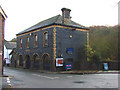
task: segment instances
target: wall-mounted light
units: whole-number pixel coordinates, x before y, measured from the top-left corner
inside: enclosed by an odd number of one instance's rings
[[[31,36],[34,34],[32,33],[28,34]]]
[[[72,35],[70,35],[69,38],[72,38]]]

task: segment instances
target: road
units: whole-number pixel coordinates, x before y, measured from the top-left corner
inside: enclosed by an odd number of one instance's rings
[[[118,74],[86,74],[82,75],[72,74],[64,74],[48,73],[42,73],[34,71],[32,71],[25,69],[11,68],[5,67],[4,70],[4,74],[7,75],[12,76],[14,77],[9,77],[3,78],[3,87],[5,84],[8,85],[12,86],[12,88],[118,88]]]

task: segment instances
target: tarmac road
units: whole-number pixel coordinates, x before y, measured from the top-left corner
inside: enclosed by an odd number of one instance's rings
[[[12,88],[118,88],[118,75],[117,73],[109,74],[111,73],[107,74],[86,74],[82,75],[72,74],[64,74],[48,73],[42,73],[34,71],[31,71],[26,69],[22,69],[6,67],[4,69],[4,74],[10,76],[14,76],[12,77],[7,77],[3,78],[3,88],[4,88],[8,85]]]

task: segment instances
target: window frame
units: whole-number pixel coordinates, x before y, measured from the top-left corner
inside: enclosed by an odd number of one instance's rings
[[[34,47],[37,47],[38,45],[38,35],[36,34],[34,34]]]
[[[26,38],[26,48],[29,48],[29,43],[30,39],[28,35]]]
[[[21,37],[19,40],[19,48],[22,49],[22,45],[23,39]]]
[[[43,46],[48,46],[48,31],[45,31],[43,34]],[[47,40],[46,37],[46,33],[47,35]]]

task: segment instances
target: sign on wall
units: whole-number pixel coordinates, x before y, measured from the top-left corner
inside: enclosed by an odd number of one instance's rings
[[[67,52],[68,54],[72,54],[74,51],[74,49],[72,48],[67,48]]]
[[[72,63],[69,63],[65,64],[66,71],[67,70],[71,70],[72,68]]]
[[[104,70],[108,70],[109,68],[108,67],[108,63],[104,63],[103,66],[104,64]]]
[[[2,51],[0,51],[0,56],[2,56]]]
[[[6,64],[10,64],[11,63],[9,59],[7,58],[5,58]]]
[[[63,66],[63,58],[56,58],[56,66]]]

